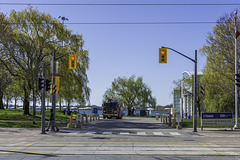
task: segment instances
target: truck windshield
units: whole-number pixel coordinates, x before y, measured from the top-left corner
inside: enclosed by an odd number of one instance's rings
[[[116,108],[117,106],[117,104],[115,103],[105,103],[105,107],[110,108]]]

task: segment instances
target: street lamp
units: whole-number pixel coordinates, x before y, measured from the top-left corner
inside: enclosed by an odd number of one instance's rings
[[[64,24],[64,21],[67,21],[65,20],[69,21],[68,18],[67,18],[63,16],[58,16],[59,19],[61,19],[63,24]]]

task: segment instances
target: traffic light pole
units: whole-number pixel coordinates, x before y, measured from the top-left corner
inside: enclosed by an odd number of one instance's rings
[[[54,50],[53,53],[53,64],[52,79],[52,86],[55,86],[56,80],[55,76],[56,72],[56,61],[61,58],[65,56],[66,55],[71,54],[71,52],[67,53],[56,58],[56,50]],[[55,131],[56,125],[56,120],[55,122],[56,114],[56,92],[53,92],[52,97],[52,107],[54,115],[53,125],[52,126],[52,130]]]
[[[46,134],[45,129],[45,93],[46,89],[45,82],[46,81],[45,78],[45,62],[43,62],[43,69],[42,76],[44,80],[44,86],[42,92],[42,101],[41,116],[42,114],[41,123],[41,131],[42,129],[41,134]]]
[[[237,37],[235,37],[235,124],[234,129],[235,129],[239,128],[238,123],[238,85],[237,87],[238,80],[237,82],[238,76],[237,76],[238,74],[238,66],[237,68],[238,64],[238,56],[237,51],[238,53],[237,44]],[[237,11],[235,11],[235,16],[237,16]]]
[[[52,131],[55,131],[56,125],[55,116],[56,118],[55,114],[56,116],[56,94],[55,91],[52,95],[52,107],[54,115],[53,120],[54,118],[52,126]],[[56,55],[55,56],[56,52],[54,49],[53,54],[53,67],[52,78],[53,76],[52,81],[52,86],[55,86],[55,81],[56,67],[56,57],[55,59]]]
[[[166,48],[171,50],[190,60],[195,63],[194,76],[194,104],[193,108],[194,106],[193,113],[193,132],[197,132],[197,50],[195,50],[195,60],[177,51],[173,49],[168,47],[163,47],[162,45],[162,48]]]

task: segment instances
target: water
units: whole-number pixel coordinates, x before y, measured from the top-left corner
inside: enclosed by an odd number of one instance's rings
[[[166,114],[166,112],[162,112],[160,113],[158,111],[152,110],[154,111],[146,111],[146,114],[152,116],[156,116],[156,113],[158,113],[160,114],[158,115]],[[79,110],[79,113],[84,114],[92,114],[92,110],[91,109],[87,110],[86,109],[84,110]],[[134,115],[140,115],[140,110],[135,110],[134,113]],[[123,111],[125,115],[128,115],[128,110],[125,110]],[[98,108],[98,114],[102,115],[100,114],[102,114],[102,110],[99,110]],[[41,109],[36,109],[37,111],[41,111]],[[73,111],[77,112],[77,110],[70,110]],[[30,110],[32,110],[31,108]]]
[[[92,110],[79,110],[79,113],[84,114],[92,114]],[[156,116],[157,111],[153,110],[154,111],[146,111],[147,115]],[[140,110],[137,110],[133,112],[135,113],[133,114],[138,115],[136,114],[140,115]],[[128,115],[128,110],[125,110],[123,111],[125,115]],[[100,114],[102,114],[102,110],[98,110],[98,114],[102,115]],[[167,114],[165,113],[160,113],[160,115],[163,114]]]

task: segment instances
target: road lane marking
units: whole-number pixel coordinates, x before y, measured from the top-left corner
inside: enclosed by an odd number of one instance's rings
[[[68,133],[68,135],[75,135],[79,133],[80,132],[75,132],[71,133]]]
[[[161,132],[153,132],[154,135],[165,135]]]
[[[175,136],[176,135],[182,135],[177,132],[169,132],[170,134]]]
[[[108,135],[112,134],[112,132],[103,132],[103,134]]]
[[[130,133],[128,132],[120,132],[121,135],[128,135]]]
[[[4,152],[2,152],[2,154],[6,154],[12,152],[14,152],[23,148],[29,147],[35,144],[40,143],[38,142],[32,142],[34,143],[30,143],[20,147],[16,148],[15,149]]]
[[[97,132],[88,132],[84,134],[90,135],[88,134],[95,134]]]
[[[137,135],[146,135],[146,133],[144,132],[137,132]]]

